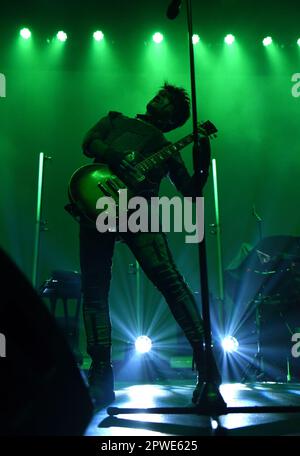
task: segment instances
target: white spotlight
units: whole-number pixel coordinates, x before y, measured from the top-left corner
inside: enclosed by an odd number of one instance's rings
[[[152,342],[150,338],[146,336],[140,336],[136,339],[135,343],[135,347],[137,352],[142,353],[146,353],[150,351],[152,347]]]
[[[226,336],[222,341],[222,346],[224,350],[224,351],[230,353],[235,352],[238,350],[239,344],[236,338],[232,336]]]

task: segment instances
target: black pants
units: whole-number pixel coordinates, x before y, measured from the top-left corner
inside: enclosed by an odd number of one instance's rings
[[[116,237],[116,233],[99,233],[93,225],[80,224],[80,260],[82,279],[83,305],[84,321],[87,339],[87,351],[94,362],[110,361],[109,356],[111,345],[111,325],[108,300],[111,277],[112,259]],[[164,233],[122,233],[122,237],[135,256],[146,275],[162,293],[173,315],[193,348],[202,343],[203,335],[203,327],[202,320],[193,295],[175,265]]]

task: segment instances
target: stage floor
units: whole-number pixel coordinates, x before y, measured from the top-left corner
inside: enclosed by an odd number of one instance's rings
[[[86,431],[86,436],[191,436],[212,435],[210,419],[206,416],[198,415],[126,414],[110,417],[105,408],[96,412]],[[135,385],[122,383],[116,383],[116,401],[110,406],[117,407],[133,407],[137,408],[160,407],[192,407],[191,399],[193,384],[188,382],[171,380],[169,384],[139,384]],[[220,391],[228,407],[289,405],[300,406],[300,383],[274,383],[264,382],[260,383],[243,384],[239,383],[224,384],[220,387]],[[266,413],[242,414],[238,413],[225,415],[220,417],[220,425],[227,429],[226,434],[234,436],[300,436],[300,413]]]

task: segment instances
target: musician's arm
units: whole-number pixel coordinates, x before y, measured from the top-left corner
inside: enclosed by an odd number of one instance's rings
[[[202,165],[199,184],[197,186],[195,174],[191,177],[179,153],[175,153],[168,161],[169,167],[169,176],[171,180],[175,185],[177,189],[183,196],[190,197],[194,198],[201,195],[209,174],[210,158],[211,156],[210,143],[208,138],[202,138],[201,143]]]
[[[87,156],[96,158],[95,153],[96,153],[94,144],[96,141],[99,142],[98,147],[100,149],[102,148],[104,152],[107,146],[104,141],[107,136],[109,129],[109,120],[108,115],[99,120],[87,133],[84,138],[82,143],[82,147],[83,153]],[[99,150],[100,155],[101,154],[101,150]]]
[[[94,158],[105,163],[112,164],[118,163],[122,158],[123,153],[120,153],[108,145],[105,141],[109,133],[111,126],[111,119],[120,113],[110,112],[108,116],[101,118],[97,124],[92,127],[85,136],[82,144],[82,148],[83,152],[87,157]]]

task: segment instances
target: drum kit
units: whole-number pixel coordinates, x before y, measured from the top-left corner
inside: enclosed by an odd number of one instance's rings
[[[225,271],[227,285],[226,289],[232,300],[246,306],[254,316],[257,350],[253,360],[246,367],[243,374],[243,382],[248,379],[263,380],[270,379],[266,372],[263,345],[267,343],[274,348],[274,353],[279,343],[286,345],[289,352],[289,345],[296,327],[300,327],[300,237],[286,236],[271,236],[262,239],[253,249],[249,250],[241,261],[234,268],[230,268]],[[268,342],[264,334],[274,332]]]

